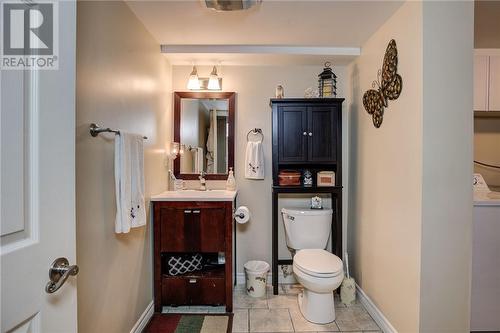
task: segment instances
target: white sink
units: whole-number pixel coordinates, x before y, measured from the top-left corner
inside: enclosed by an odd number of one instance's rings
[[[166,191],[157,195],[151,196],[151,201],[233,201],[237,195],[237,191],[217,190],[209,190],[205,191],[193,190],[182,190],[178,191]]]

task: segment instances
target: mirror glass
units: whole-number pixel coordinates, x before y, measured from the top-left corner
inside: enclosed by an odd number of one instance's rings
[[[229,99],[215,99],[181,98],[180,103],[180,143],[185,152],[180,157],[180,174],[199,174],[202,170],[208,174],[227,174],[229,161],[228,156],[229,111]]]

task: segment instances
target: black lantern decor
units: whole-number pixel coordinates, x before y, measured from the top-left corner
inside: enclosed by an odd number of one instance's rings
[[[324,71],[318,75],[319,79],[318,78],[319,87],[318,92],[319,90],[319,97],[336,97],[336,82],[337,76],[333,72],[331,68],[331,62],[327,62],[323,65],[326,67],[322,70]]]

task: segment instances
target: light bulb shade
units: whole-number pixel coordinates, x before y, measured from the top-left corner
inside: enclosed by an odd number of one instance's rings
[[[188,83],[187,88],[190,90],[199,90],[200,88],[199,78],[197,72],[197,70],[195,66],[193,66],[192,72],[191,72]]]
[[[216,66],[214,66],[209,78],[208,87],[206,87],[210,90],[220,90],[219,78],[218,78]]]

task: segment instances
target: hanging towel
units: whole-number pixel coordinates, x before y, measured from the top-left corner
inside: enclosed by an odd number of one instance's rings
[[[203,167],[204,159],[204,153],[203,148],[199,147],[195,147],[193,151],[194,155],[194,172],[198,174],[205,169]]]
[[[214,138],[215,127],[214,114],[216,118],[216,110],[210,110],[210,124],[206,145],[207,151],[206,155],[207,167],[207,173],[214,173],[214,144],[215,136]]]
[[[256,142],[248,142],[247,144],[245,160],[245,178],[250,179],[264,179],[264,155],[262,141]]]
[[[115,233],[128,233],[130,228],[142,226],[146,224],[145,195],[144,197],[144,164],[143,141],[142,136],[123,132],[119,135],[115,136],[115,187],[116,205],[117,209],[115,223]]]

